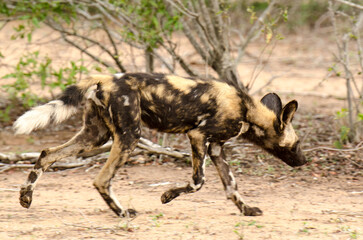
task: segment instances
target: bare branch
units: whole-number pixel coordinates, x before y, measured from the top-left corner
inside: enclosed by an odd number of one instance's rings
[[[253,25],[247,34],[247,35],[244,42],[240,44],[239,48],[238,55],[235,61],[235,64],[238,64],[242,58],[244,54],[246,48],[252,39],[255,35],[257,31],[260,31],[260,27],[263,22],[267,16],[273,9],[277,1],[278,0],[272,0],[264,11],[254,23]]]
[[[119,54],[118,49],[110,32],[108,27],[107,26],[103,20],[102,23],[103,28],[107,35],[112,45],[114,50],[114,54],[111,56],[114,60],[116,64],[122,72],[127,72],[125,68],[122,64],[119,59]]]
[[[161,146],[152,142],[149,140],[144,138],[140,138],[139,142],[137,145],[138,148],[146,150],[148,154],[161,154],[176,158],[186,158],[191,157],[189,153],[177,151],[171,148]],[[34,160],[40,157],[40,152],[34,152],[32,153],[23,153],[19,154],[11,153],[7,154],[3,153],[0,153],[0,166],[7,166],[12,165],[6,163],[12,163],[20,161],[25,161]],[[77,157],[87,158],[101,154],[110,151],[112,145],[112,141],[109,141],[101,147],[97,149],[88,152],[84,152],[78,155]],[[132,156],[135,156],[137,151],[132,153]]]
[[[175,52],[175,48],[168,47],[166,44],[162,43],[161,42],[161,46],[165,48],[164,49],[168,51],[168,52],[180,65],[187,73],[188,74],[191,76],[197,77],[198,76],[188,65],[182,57]]]
[[[165,0],[169,3],[177,9],[177,10],[185,15],[187,15],[191,17],[195,18],[199,16],[198,14],[193,12],[188,9],[178,0],[172,1],[174,0]]]
[[[363,5],[355,4],[355,3],[344,0],[334,0],[334,1],[342,3],[350,6],[353,7],[363,10]]]

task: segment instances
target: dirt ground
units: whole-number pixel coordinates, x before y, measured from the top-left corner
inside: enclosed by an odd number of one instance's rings
[[[113,182],[113,188],[120,201],[125,207],[134,208],[139,212],[135,219],[118,218],[108,208],[91,184],[103,163],[69,170],[48,172],[43,175],[34,193],[34,199],[30,209],[23,209],[18,201],[20,187],[26,179],[29,169],[13,169],[0,174],[0,239],[166,239],[214,239],[218,240],[243,239],[280,239],[284,240],[307,239],[330,239],[334,240],[363,239],[363,174],[353,174],[343,169],[331,169],[318,171],[313,167],[315,163],[327,166],[335,160],[335,168],[339,167],[338,161],[349,161],[350,156],[346,154],[342,155],[335,152],[325,153],[309,152],[310,165],[295,170],[286,166],[281,168],[281,162],[270,157],[260,157],[261,152],[251,151],[246,155],[240,155],[244,151],[242,145],[232,152],[249,160],[254,159],[260,163],[245,168],[241,165],[233,166],[240,193],[249,205],[258,207],[264,211],[264,216],[250,217],[241,216],[232,202],[226,199],[218,174],[212,165],[207,166],[206,183],[199,192],[181,196],[166,205],[161,204],[160,197],[168,188],[183,184],[191,180],[191,168],[184,164],[168,162],[161,165],[149,164],[128,165],[119,171]],[[293,36],[278,44],[268,64],[260,74],[251,92],[256,91],[274,76],[279,76],[262,92],[277,91],[285,101],[294,98],[299,101],[299,110],[296,115],[296,125],[300,136],[308,136],[304,146],[308,148],[323,145],[332,147],[331,138],[327,139],[325,133],[334,131],[335,126],[325,120],[334,118],[334,113],[344,106],[344,101],[339,100],[344,94],[344,80],[334,77],[326,81],[322,81],[331,62],[331,51],[335,46],[327,40],[311,34],[309,38],[301,36]],[[0,133],[0,152],[31,152],[62,143],[71,137],[76,131],[77,127],[65,125],[27,136],[14,136],[9,124],[3,124]],[[4,56],[11,56],[6,61],[7,65],[0,66],[1,76],[9,70],[11,64],[18,60],[18,52],[29,51],[30,45],[6,41],[9,36],[1,35]],[[78,56],[76,51],[71,52],[67,51],[64,43],[44,43],[38,44],[40,50],[46,50],[49,55],[62,61],[69,60],[68,56]],[[257,61],[247,58],[238,69],[242,78],[247,82]],[[261,45],[253,45],[247,50],[258,56]]]
[[[238,175],[239,190],[249,204],[261,208],[264,212],[264,216],[254,217],[241,216],[232,202],[226,199],[218,175],[212,165],[207,168],[207,182],[201,191],[188,195],[183,195],[166,205],[162,205],[160,201],[161,194],[170,187],[185,183],[190,177],[190,168],[177,167],[172,165],[158,166],[136,166],[124,168],[115,178],[113,188],[124,206],[136,208],[139,213],[135,219],[119,219],[108,208],[91,184],[98,170],[94,168],[86,173],[84,169],[79,169],[45,173],[34,194],[34,200],[31,208],[27,210],[21,207],[18,202],[18,189],[26,177],[27,171],[10,171],[0,175],[1,186],[0,203],[0,239],[219,239],[359,239],[363,231],[363,215],[362,178],[353,178],[346,175],[332,178],[316,178],[309,176],[273,179],[262,176],[248,176]]]

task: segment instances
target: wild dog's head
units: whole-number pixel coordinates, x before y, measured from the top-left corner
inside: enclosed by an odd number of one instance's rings
[[[288,103],[283,107],[279,96],[274,93],[270,93],[261,98],[261,103],[264,105],[274,113],[273,120],[273,124],[268,124],[264,126],[268,129],[262,129],[252,125],[248,131],[250,140],[251,140],[263,148],[270,153],[284,161],[287,164],[293,167],[302,165],[306,163],[306,159],[302,152],[299,139],[294,130],[291,122],[298,107],[297,101],[293,100]]]

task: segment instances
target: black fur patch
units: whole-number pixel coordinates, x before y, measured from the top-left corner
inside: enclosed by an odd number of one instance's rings
[[[66,105],[78,106],[79,104],[82,100],[83,96],[82,92],[80,88],[74,85],[67,87],[60,98],[58,99],[60,100]]]
[[[273,93],[268,93],[270,94],[265,95],[261,100],[262,103],[268,108],[274,112],[278,118],[281,114],[282,108],[282,103],[280,98],[277,94]]]
[[[34,183],[35,182],[37,178],[37,174],[33,171],[29,174],[28,179],[28,180],[30,183]]]

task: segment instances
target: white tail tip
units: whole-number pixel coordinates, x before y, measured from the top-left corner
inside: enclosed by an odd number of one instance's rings
[[[53,120],[56,124],[61,122],[67,119],[74,114],[77,110],[77,108],[73,106],[69,106],[65,105],[61,100],[55,100],[43,105],[35,107],[27,112],[21,116],[14,122],[13,127],[15,131],[15,134],[28,134],[36,129],[43,128],[50,124]]]

